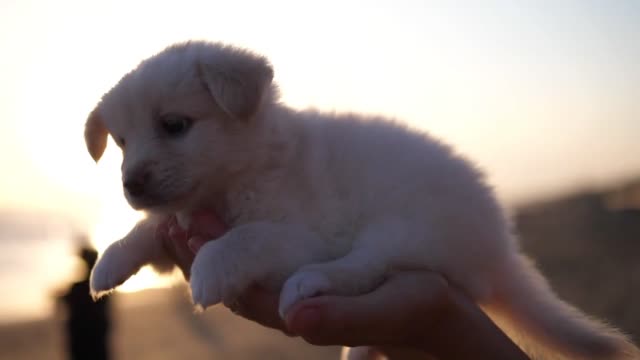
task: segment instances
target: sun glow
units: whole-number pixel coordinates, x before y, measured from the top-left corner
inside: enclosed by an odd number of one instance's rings
[[[144,213],[132,209],[126,201],[122,191],[118,169],[122,157],[114,143],[110,140],[104,155],[96,167],[96,177],[99,181],[102,190],[100,199],[101,209],[98,215],[98,219],[91,231],[91,238],[94,246],[101,253],[112,243],[122,238],[135,226],[137,222],[144,218]],[[145,266],[140,271],[118,287],[117,291],[132,292],[155,287],[168,287],[175,283],[180,277],[178,270],[168,275],[159,275],[149,266]]]
[[[15,126],[22,142],[17,143],[25,150],[26,162],[33,169],[27,177],[37,179],[46,179],[47,188],[38,192],[17,185],[15,197],[20,200],[20,206],[48,207],[54,211],[69,214],[82,222],[78,226],[89,234],[92,243],[101,254],[113,242],[125,236],[145,214],[131,209],[122,193],[120,167],[122,154],[110,138],[103,157],[95,165],[86,151],[83,136],[83,125],[87,116],[100,97],[135,61],[131,59],[134,55],[122,56],[116,61],[105,59],[89,62],[79,62],[60,55],[58,50],[46,45],[41,51],[47,55],[48,62],[26,74],[17,92],[23,95],[18,98]],[[174,276],[159,276],[150,268],[146,267],[117,289],[123,291],[135,291],[152,287],[169,286],[174,280]],[[33,104],[31,94],[35,89],[50,96],[39,97],[37,107]],[[95,72],[94,68],[100,68],[101,72]],[[83,72],[92,76],[80,76]],[[69,74],[76,74],[71,79]]]
[[[144,215],[131,209],[121,192],[120,153],[111,141],[103,158],[96,166],[86,152],[82,137],[83,122],[102,95],[141,60],[173,42],[194,39],[219,40],[250,48],[271,58],[285,103],[299,108],[307,106],[393,115],[442,137],[485,169],[500,195],[508,199],[526,196],[635,175],[640,170],[638,104],[638,60],[637,22],[625,12],[580,4],[566,5],[567,12],[523,11],[522,5],[433,4],[422,1],[381,2],[375,5],[363,1],[304,4],[294,1],[217,3],[188,0],[177,5],[170,2],[134,1],[91,2],[72,0],[53,1],[9,1],[0,4],[0,150],[0,207],[7,208],[43,209],[75,218],[100,252],[114,241],[123,237]],[[146,267],[119,288],[126,292],[173,283],[174,277],[159,277]]]

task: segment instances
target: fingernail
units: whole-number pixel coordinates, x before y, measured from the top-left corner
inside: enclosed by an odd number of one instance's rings
[[[187,244],[190,250],[195,254],[196,254],[206,241],[202,238],[198,237],[193,237],[188,240]]]
[[[289,330],[297,334],[307,333],[318,327],[320,323],[321,317],[320,309],[314,306],[312,307],[304,307],[298,310],[294,313],[287,316],[287,323]]]

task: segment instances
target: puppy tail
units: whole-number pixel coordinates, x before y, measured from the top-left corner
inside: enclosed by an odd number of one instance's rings
[[[495,286],[495,291],[490,301],[482,305],[489,315],[528,355],[535,359],[567,359],[614,360],[640,359],[640,351],[619,331],[585,315],[575,308],[559,299],[552,291],[544,278],[527,258],[520,256],[514,258],[499,276]]]

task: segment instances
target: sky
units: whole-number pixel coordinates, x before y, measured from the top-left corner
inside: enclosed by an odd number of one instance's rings
[[[120,153],[111,145],[100,164],[94,164],[84,147],[83,127],[86,117],[104,93],[139,62],[172,43],[192,39],[219,41],[247,47],[270,58],[285,102],[294,107],[384,114],[443,138],[480,165],[502,200],[510,203],[623,180],[640,175],[640,101],[640,2],[631,0],[614,1],[398,1],[162,1],[0,0],[0,170],[0,208],[55,212],[69,217],[89,232],[100,250],[125,233],[141,215],[129,209],[122,195],[119,170]]]

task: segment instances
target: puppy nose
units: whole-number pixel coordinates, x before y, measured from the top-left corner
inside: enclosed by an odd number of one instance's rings
[[[130,195],[135,197],[143,194],[148,183],[149,183],[151,175],[150,172],[145,170],[146,171],[140,171],[126,176],[123,182],[124,187]]]

